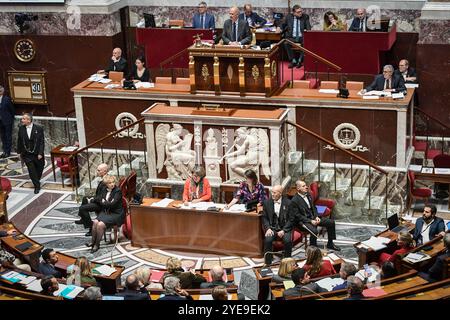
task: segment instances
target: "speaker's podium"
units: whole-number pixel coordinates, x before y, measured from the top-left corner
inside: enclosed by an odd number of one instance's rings
[[[274,94],[280,87],[280,79],[278,69],[278,65],[280,50],[277,45],[268,50],[263,50],[245,49],[238,47],[221,45],[196,47],[194,43],[189,49],[189,72],[192,94],[201,93],[208,93],[218,95],[263,96],[269,97]]]

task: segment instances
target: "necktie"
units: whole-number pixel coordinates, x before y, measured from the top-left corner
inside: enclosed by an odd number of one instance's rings
[[[390,85],[390,81],[388,78],[386,81],[386,89],[390,89],[391,88]]]
[[[363,20],[360,19],[360,24],[359,31],[363,31]]]
[[[201,28],[204,29],[205,28],[204,23],[204,15],[201,15],[201,21],[200,19]]]
[[[296,42],[298,42],[299,37],[300,33],[300,27],[299,20],[301,19],[297,18],[296,19],[296,40],[297,38]]]
[[[237,31],[236,22],[233,22],[232,29],[232,41],[237,41]]]

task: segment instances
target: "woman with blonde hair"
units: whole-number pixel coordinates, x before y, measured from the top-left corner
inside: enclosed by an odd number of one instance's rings
[[[283,258],[281,261],[279,269],[277,274],[273,276],[272,281],[279,283],[281,283],[284,281],[291,280],[291,275],[293,271],[298,267],[294,258],[289,257],[287,258]]]
[[[313,246],[309,246],[306,251],[306,262],[303,268],[307,271],[310,278],[315,278],[330,275],[337,274],[331,262],[327,260],[323,260],[322,254],[321,250],[317,247]]]
[[[117,185],[117,180],[115,176],[105,175],[103,178],[103,182],[106,186],[98,196],[92,200],[100,206],[101,210],[97,217],[93,222],[92,231],[92,241],[85,244],[89,247],[92,247],[91,253],[94,253],[100,249],[100,242],[107,228],[110,228],[114,226],[120,227],[123,223],[125,217],[122,202],[122,193],[120,189]]]
[[[177,257],[172,257],[167,260],[166,265],[167,272],[165,272],[160,281],[164,284],[165,279],[169,277],[176,277],[180,279],[180,285],[182,289],[200,288],[200,283],[207,281],[204,277],[199,274],[196,274],[194,268],[187,271],[183,269],[181,261]]]
[[[336,14],[330,11],[327,11],[324,16],[323,30],[326,31],[345,31],[346,29],[346,25],[340,21]]]
[[[412,249],[414,248],[414,243],[412,235],[408,232],[406,231],[402,231],[398,233],[397,238],[397,246],[396,250],[392,253],[384,252],[380,254],[380,257],[378,263],[381,265],[388,261],[391,262],[395,262],[395,261],[399,255],[402,255],[407,253]]]
[[[67,283],[80,282],[77,284],[84,287],[89,286],[97,286],[97,282],[93,276],[89,260],[84,256],[82,256],[77,258],[71,270],[70,274],[67,279]],[[79,280],[77,278],[79,275]]]

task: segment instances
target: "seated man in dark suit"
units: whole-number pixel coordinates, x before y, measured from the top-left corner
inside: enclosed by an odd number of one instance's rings
[[[292,9],[292,14],[287,15],[286,19],[282,26],[281,30],[284,34],[284,38],[296,43],[303,45],[303,35],[305,30],[311,30],[311,26],[310,21],[308,15],[303,13],[303,9],[298,5],[294,5]],[[299,57],[297,60],[291,45],[285,41],[284,45],[290,62],[289,68],[293,68],[295,65],[298,69],[301,67],[303,60],[303,52],[299,50]]]
[[[336,246],[333,242],[336,238],[335,223],[333,219],[325,218],[319,218],[318,216],[317,209],[314,204],[311,196],[308,192],[308,187],[304,181],[298,180],[296,183],[297,194],[292,198],[289,208],[289,213],[294,227],[298,227],[300,230],[305,231],[311,234],[310,239],[310,245],[317,246],[318,225],[327,228],[328,238],[327,248],[336,251],[340,251],[340,248]]]
[[[268,252],[273,251],[273,242],[277,239],[282,239],[284,246],[284,258],[292,256],[292,222],[288,214],[290,200],[282,196],[283,190],[282,185],[277,185],[272,188],[272,197],[263,203],[263,209],[262,222],[265,234],[264,245],[264,250],[265,264],[270,265],[272,262],[272,254]]]
[[[55,277],[51,275],[48,275],[43,278],[42,278],[40,283],[42,288],[41,294],[49,296],[54,296],[54,292],[58,291],[59,289],[59,285],[56,278]]]
[[[193,298],[183,289],[181,289],[180,284],[180,280],[176,277],[167,277],[164,281],[164,290],[165,288],[164,296],[159,298],[158,300],[193,300]]]
[[[374,80],[363,92],[375,90],[377,91],[396,92],[406,92],[407,90],[404,83],[403,77],[394,74],[394,69],[392,65],[385,65],[383,68],[383,74],[376,76]]]
[[[244,8],[244,13],[239,14],[239,19],[242,20],[246,21],[248,23],[249,27],[258,28],[265,25],[267,21],[267,20],[261,17],[255,12],[252,11],[252,5],[250,4],[245,4],[243,8]]]
[[[442,218],[436,216],[437,209],[435,205],[425,205],[423,212],[423,216],[416,220],[415,227],[413,235],[413,239],[416,241],[417,245],[420,245],[428,242],[437,236],[443,231],[445,230],[445,226],[444,221]]]
[[[341,266],[339,273],[341,279],[346,280],[341,284],[334,287],[333,287],[332,291],[344,289],[348,288],[347,287],[347,280],[349,276],[354,276],[357,272],[356,266],[348,262],[344,262]]]
[[[288,289],[283,292],[283,298],[290,297],[298,297],[312,294],[322,292],[326,292],[326,290],[322,288],[314,282],[310,282],[310,278],[306,271],[302,268],[297,268],[292,272],[291,277],[295,285],[293,288]]]
[[[106,69],[97,71],[97,73],[108,73],[111,71],[123,72],[125,76],[127,73],[128,75],[127,68],[127,61],[122,56],[122,50],[119,48],[114,48],[113,51],[112,56],[108,63],[108,67]]]
[[[246,45],[251,43],[252,37],[248,24],[243,20],[238,19],[239,15],[239,9],[236,7],[231,7],[229,13],[230,19],[226,20],[223,27],[223,31],[222,36],[223,44],[228,45],[232,45],[237,46],[242,45]]]
[[[90,198],[86,197],[83,197],[81,205],[79,209],[79,213],[80,219],[74,222],[77,224],[83,224],[85,228],[90,230],[84,235],[88,237],[92,236],[92,227],[93,223],[90,216],[90,212],[97,212],[97,213],[101,211],[101,206],[93,200],[100,197],[107,186],[103,182],[103,178],[108,172],[108,165],[102,162],[97,168],[97,176],[101,178],[101,180],[97,186],[95,196]]]
[[[405,59],[401,59],[399,63],[399,67],[394,73],[395,75],[404,77],[403,78],[405,83],[417,83],[417,74],[415,69],[409,66],[409,61]]]
[[[227,287],[231,285],[231,283],[224,282],[223,279],[225,271],[224,271],[223,267],[219,265],[214,265],[210,270],[211,280],[213,281],[209,282],[203,282],[200,284],[200,288],[213,288],[217,286],[223,286]]]
[[[199,3],[198,8],[198,13],[197,13],[193,16],[192,27],[192,28],[201,29],[215,29],[215,19],[213,15],[209,13],[207,13],[207,6],[206,2],[203,1]]]
[[[349,31],[365,32],[367,29],[367,21],[366,10],[363,8],[358,8],[357,10],[356,17],[353,19],[351,24],[348,30]]]
[[[358,277],[354,276],[349,276],[347,279],[347,287],[348,297],[343,300],[360,300],[365,298],[363,294],[364,287],[364,283]]]
[[[57,278],[62,278],[62,275],[60,271],[56,270],[55,266],[58,261],[58,256],[54,250],[50,248],[47,248],[42,251],[41,255],[43,259],[43,260],[39,265],[39,273],[46,275],[51,275]]]
[[[150,296],[146,288],[144,287],[141,288],[138,278],[133,274],[127,276],[125,283],[125,290],[121,292],[117,293],[117,296],[123,296],[125,301],[126,300],[151,300]]]

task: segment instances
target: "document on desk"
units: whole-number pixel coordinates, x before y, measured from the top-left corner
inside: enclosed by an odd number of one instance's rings
[[[167,207],[170,203],[174,201],[175,200],[168,198],[164,198],[166,199],[163,199],[157,202],[151,204],[151,206],[156,207]]]
[[[367,277],[367,281],[370,282],[375,282],[379,276],[379,274],[375,269],[370,266],[369,265],[370,272],[370,276]],[[366,279],[365,270],[360,270],[354,275],[357,277],[363,281]]]
[[[371,238],[365,241],[364,241],[360,243],[376,251],[380,250],[386,247],[384,240],[387,238],[377,237],[372,236]]]
[[[450,174],[450,169],[448,168],[434,168],[434,173],[437,174],[447,175]]]
[[[40,283],[40,279],[36,279],[26,286],[27,289],[34,292],[38,292],[38,293],[42,291],[42,288]]]
[[[417,165],[411,164],[408,169],[415,172],[421,172],[422,168],[422,165]]]
[[[318,89],[319,93],[332,94],[338,94],[339,92],[339,90],[335,89],[319,89],[319,91]]]
[[[327,255],[332,261],[336,261],[342,259],[339,257],[334,253],[330,253]]]
[[[433,168],[427,167],[423,167],[421,171],[421,173],[429,174],[433,174]]]
[[[283,281],[283,284],[285,288],[285,290],[295,287],[295,283],[291,280],[286,280],[288,281]]]
[[[73,285],[68,285],[59,284],[59,290],[54,293],[55,296],[61,296],[67,299],[74,299],[77,295],[83,291],[84,291],[84,288],[82,287],[77,286]]]
[[[405,83],[405,87],[408,88],[418,88],[419,86],[419,84],[415,83]]]
[[[67,146],[60,149],[60,151],[66,152],[70,152],[74,151],[78,149],[78,147],[74,146]]]
[[[404,260],[413,263],[424,261],[432,258],[431,257],[431,256],[427,254],[421,252],[418,252],[414,253],[410,253],[402,259]]]
[[[379,99],[379,96],[368,96],[364,95],[363,98],[364,99],[375,100]]]
[[[245,204],[235,204],[228,209],[224,209],[223,212],[227,212],[236,213],[245,212],[246,209]]]
[[[20,273],[14,271],[10,271],[10,272],[3,274],[1,277],[13,283],[16,283],[22,280],[21,274],[18,274]]]
[[[148,82],[138,82],[134,84],[137,89],[142,88],[153,88],[155,87],[154,83]]]
[[[93,269],[102,275],[103,275],[108,277],[116,271],[116,269],[111,267],[107,265],[102,265]]]
[[[332,291],[335,286],[340,285],[344,283],[344,281],[342,278],[338,277],[339,278],[325,278],[318,281],[316,281],[316,284],[325,289],[328,291]]]

